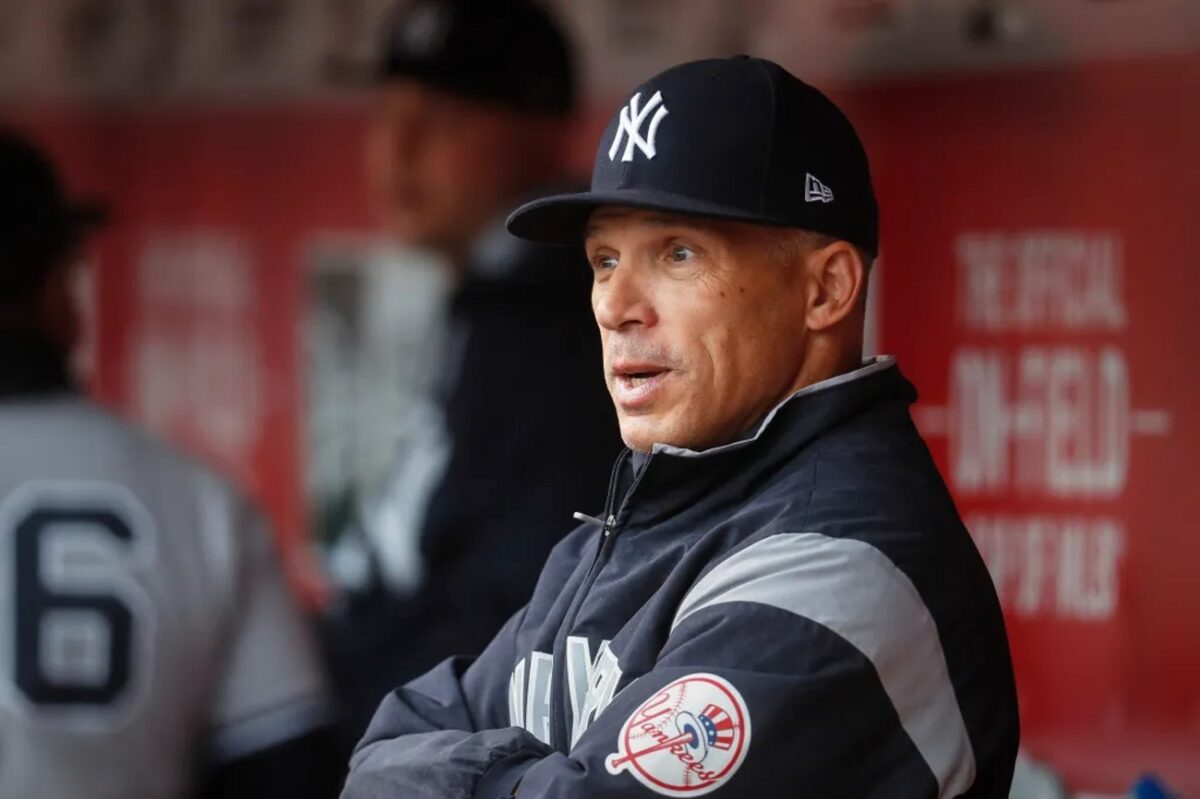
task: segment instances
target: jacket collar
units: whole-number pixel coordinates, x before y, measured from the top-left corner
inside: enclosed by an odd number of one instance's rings
[[[638,454],[631,460],[634,474],[624,507],[619,506],[618,524],[632,520],[643,525],[688,506],[704,502],[706,497],[748,496],[763,477],[778,470],[800,452],[829,431],[881,404],[900,403],[906,408],[916,400],[916,390],[901,373],[892,356],[880,356],[866,360],[861,368],[801,389],[781,402],[744,436],[732,442],[701,451],[658,444],[647,454]]]
[[[781,411],[794,404],[801,403],[805,397],[811,397],[866,378],[874,374],[891,370],[898,371],[894,357],[885,355],[867,359],[860,368],[802,388],[790,395],[768,412],[760,423],[744,436],[730,443],[699,451],[662,444],[653,445],[652,454],[663,454],[685,458],[699,458],[710,457],[750,446],[763,437]],[[787,425],[786,421],[780,425]]]
[[[56,347],[40,335],[30,333],[0,332],[0,400],[30,396],[75,391],[75,385],[70,375],[67,363]]]

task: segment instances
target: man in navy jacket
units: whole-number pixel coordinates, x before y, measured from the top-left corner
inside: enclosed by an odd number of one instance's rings
[[[615,465],[606,508],[563,541],[550,556],[530,603],[511,620],[477,660],[452,659],[387,697],[352,759],[345,797],[624,797],[704,795],[884,798],[1007,797],[1018,741],[1015,689],[1001,611],[986,571],[908,414],[916,393],[889,357],[862,360],[864,301],[870,264],[877,251],[877,209],[865,154],[849,121],[826,97],[769,61],[742,57],[677,66],[641,85],[610,123],[598,150],[590,192],[535,200],[508,219],[512,233],[535,241],[585,245],[594,274],[592,302],[604,345],[605,374],[628,450]]]

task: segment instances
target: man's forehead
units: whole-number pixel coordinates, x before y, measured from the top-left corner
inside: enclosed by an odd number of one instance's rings
[[[585,230],[585,238],[590,238],[598,234],[618,228],[631,225],[645,225],[661,227],[684,227],[716,231],[720,225],[719,221],[704,218],[655,210],[641,209],[624,206],[602,206],[590,214]]]
[[[392,113],[403,111],[418,111],[440,98],[439,94],[426,84],[410,77],[396,77],[382,81],[373,88],[372,99],[375,112]]]
[[[374,103],[377,109],[392,110],[408,109],[415,110],[423,110],[433,107],[452,107],[462,110],[488,109],[492,106],[485,102],[466,97],[432,83],[414,77],[404,76],[393,76],[380,81],[374,88]]]

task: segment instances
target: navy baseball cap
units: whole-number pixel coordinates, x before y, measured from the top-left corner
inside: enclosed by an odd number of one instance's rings
[[[11,129],[0,128],[0,232],[0,301],[8,302],[22,297],[39,284],[43,276],[54,264],[55,260],[77,243],[91,230],[107,221],[107,208],[99,202],[68,198],[53,165],[29,139]]]
[[[393,7],[386,23],[375,78],[378,82],[398,78],[414,79],[463,97],[495,102],[534,113],[565,115],[573,110],[576,102],[576,77],[568,37],[547,10],[532,0],[411,0]]]
[[[544,243],[579,246],[583,243],[588,217],[599,207],[612,205],[811,230],[847,241],[874,257],[878,251],[878,210],[865,150],[849,119],[825,95],[767,59],[740,57],[696,61],[673,67],[639,86],[610,121],[597,149],[590,191],[542,198],[521,206],[506,220],[509,231],[519,237]]]

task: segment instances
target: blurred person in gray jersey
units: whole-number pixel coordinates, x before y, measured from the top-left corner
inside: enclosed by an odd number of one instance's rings
[[[327,797],[336,786],[337,771],[330,767],[326,691],[311,635],[284,579],[265,520],[246,499],[216,475],[121,421],[79,393],[67,364],[79,327],[70,282],[85,234],[103,220],[103,208],[67,200],[52,165],[21,135],[0,130],[0,370],[0,797],[107,799],[243,796]]]

